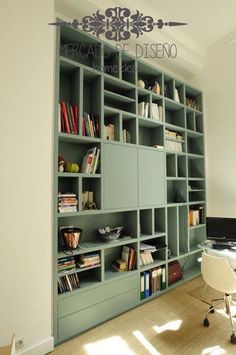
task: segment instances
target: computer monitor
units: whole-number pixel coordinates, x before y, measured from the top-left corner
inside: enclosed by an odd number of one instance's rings
[[[207,238],[208,240],[212,240],[220,242],[232,242],[236,243],[236,218],[213,217],[212,217],[207,217],[206,220],[206,230]]]

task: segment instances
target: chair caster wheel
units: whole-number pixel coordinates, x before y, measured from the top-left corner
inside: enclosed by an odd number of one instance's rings
[[[206,317],[203,322],[203,325],[206,327],[210,326],[208,325],[210,324],[208,319]]]
[[[212,306],[211,305],[209,309],[210,313],[215,313],[214,307]]]
[[[230,342],[231,340],[231,343],[236,344],[236,337],[233,333],[231,336]]]

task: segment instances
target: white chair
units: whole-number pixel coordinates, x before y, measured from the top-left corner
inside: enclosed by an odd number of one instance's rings
[[[15,335],[13,335],[11,343],[12,344],[7,346],[1,347],[0,348],[0,355],[14,355],[16,354],[15,347]]]
[[[203,279],[204,279],[207,285],[225,294],[223,299],[213,299],[209,309],[204,316],[204,320],[203,322],[204,326],[209,326],[209,321],[207,317],[209,312],[214,313],[215,307],[217,307],[214,302],[218,302],[218,305],[224,301],[226,308],[226,312],[230,318],[232,333],[230,341],[236,345],[236,339],[235,332],[234,323],[231,312],[232,296],[233,293],[236,293],[236,276],[228,260],[222,257],[215,256],[207,254],[203,251],[202,255],[201,270]]]

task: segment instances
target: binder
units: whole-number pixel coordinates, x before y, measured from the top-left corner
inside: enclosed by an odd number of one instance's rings
[[[141,300],[144,299],[144,284],[145,284],[144,280],[144,276],[145,275],[141,274],[140,279],[140,296]]]
[[[145,287],[144,288],[144,298],[146,298],[150,296],[150,280],[149,273],[148,271],[144,273],[145,282],[144,283]]]

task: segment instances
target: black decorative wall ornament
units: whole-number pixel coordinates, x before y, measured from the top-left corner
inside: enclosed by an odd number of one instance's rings
[[[187,25],[187,23],[175,22],[165,22],[161,19],[159,19],[155,22],[152,16],[144,16],[140,11],[136,10],[134,14],[127,8],[115,7],[113,8],[106,8],[104,15],[99,10],[91,15],[83,17],[81,23],[77,19],[73,19],[72,22],[60,21],[53,23],[49,23],[49,25],[64,26],[68,25],[74,28],[78,28],[80,27],[83,31],[91,33],[99,38],[102,35],[104,35],[106,39],[115,41],[117,42],[130,39],[133,34],[137,38],[144,33],[151,32],[154,28],[161,29],[165,26],[178,26]]]

